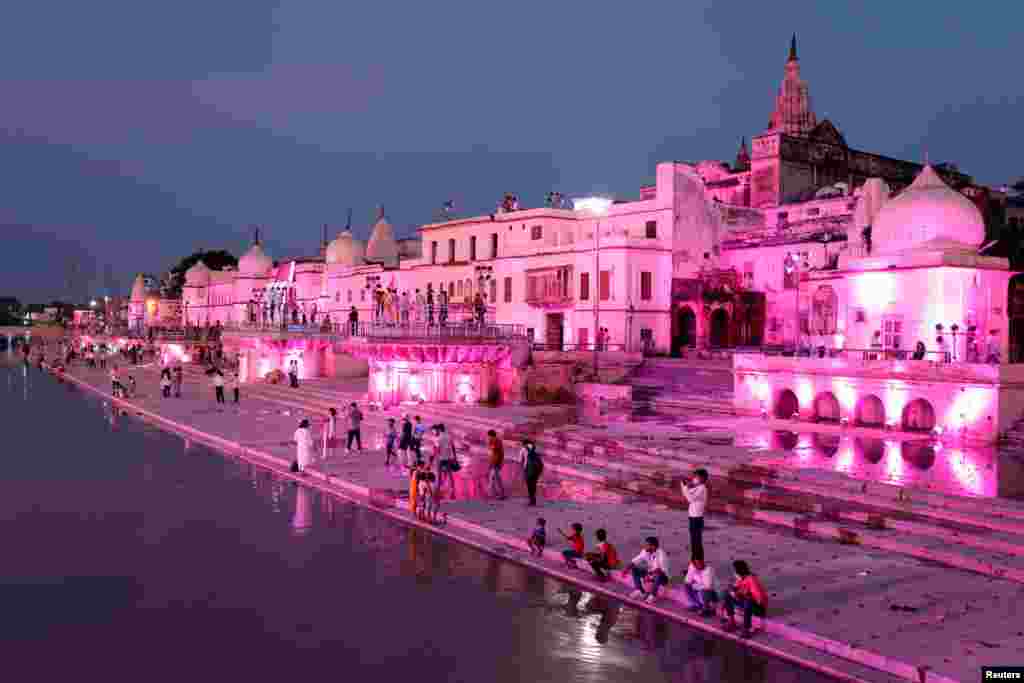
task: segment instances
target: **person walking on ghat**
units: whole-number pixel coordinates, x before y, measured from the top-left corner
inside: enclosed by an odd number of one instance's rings
[[[488,476],[489,493],[500,500],[504,500],[506,497],[501,477],[501,473],[504,461],[504,453],[502,441],[498,437],[495,430],[491,430],[487,432],[488,440],[489,464]]]
[[[296,455],[296,459],[291,468],[292,472],[304,473],[312,460],[314,445],[310,427],[310,423],[308,419],[302,419],[294,435],[293,439],[297,446]]]
[[[708,496],[707,486],[708,476],[707,470],[700,468],[694,471],[694,476],[689,480],[681,483],[682,493],[688,503],[689,532],[691,551],[691,557],[704,558],[704,551],[702,538],[704,527],[704,517]]]
[[[178,364],[174,369],[173,378],[173,388],[175,397],[180,398],[182,389],[183,379],[183,368]]]
[[[292,359],[289,364],[289,379],[291,388],[299,388],[298,373],[298,363],[296,359]]]
[[[218,404],[225,404],[224,386],[224,378],[222,372],[219,370],[215,370],[213,374],[213,384],[215,391],[215,399]]]
[[[363,419],[363,415],[355,402],[352,402],[349,409],[348,414],[347,452],[351,452],[353,443],[355,442],[360,453],[363,449],[361,438],[361,423]]]
[[[434,295],[432,287],[432,284],[428,283],[426,294],[426,302],[427,324],[429,326],[433,326],[434,322]]]
[[[388,430],[386,436],[386,448],[385,467],[389,467],[391,462],[393,456],[397,463],[398,459],[396,448],[398,437],[398,433],[396,427],[396,423],[394,418],[389,418],[388,423]]]
[[[161,369],[160,381],[161,391],[163,398],[169,398],[170,396],[172,382],[170,369],[166,368]]]

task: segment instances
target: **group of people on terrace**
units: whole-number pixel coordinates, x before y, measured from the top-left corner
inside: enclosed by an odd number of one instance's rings
[[[373,324],[395,327],[409,327],[413,325],[446,326],[451,322],[450,315],[453,306],[452,295],[446,287],[442,286],[435,290],[432,283],[428,283],[425,291],[418,288],[411,293],[407,290],[400,293],[396,287],[383,287],[377,284],[373,291]],[[464,302],[458,305],[460,310],[470,312],[469,322],[482,327],[486,321],[487,306],[485,296],[479,291],[472,295],[467,292]],[[359,312],[353,304],[350,309],[348,319],[349,327],[348,332],[352,335],[359,335]]]

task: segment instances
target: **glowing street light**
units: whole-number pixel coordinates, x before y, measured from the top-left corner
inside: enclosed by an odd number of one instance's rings
[[[594,307],[594,356],[593,360],[595,381],[598,380],[599,328],[600,271],[599,250],[600,228],[600,218],[607,215],[609,209],[613,202],[610,198],[595,196],[574,200],[574,211],[589,215],[595,218],[594,241],[595,269],[595,278],[593,295]]]
[[[91,299],[90,306],[92,308],[96,308],[98,302],[96,301],[98,300],[93,299],[92,301]]]

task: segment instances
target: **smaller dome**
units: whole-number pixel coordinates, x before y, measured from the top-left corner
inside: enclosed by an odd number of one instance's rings
[[[147,293],[144,279],[141,273],[137,275],[137,276],[133,284],[130,297],[130,300],[135,302],[140,301],[144,301]]]
[[[984,219],[979,209],[969,198],[949,187],[930,166],[926,166],[909,187],[881,207],[873,227],[872,241],[877,245],[881,254],[924,249],[974,250],[984,241],[985,233]]]
[[[328,264],[334,263],[346,266],[360,265],[365,255],[365,246],[363,242],[355,239],[350,230],[344,230],[327,246],[325,257]]]
[[[369,241],[366,248],[365,259],[372,262],[379,262],[385,265],[397,265],[399,256],[399,250],[391,224],[381,215],[374,227]]]
[[[273,266],[273,262],[270,258],[263,250],[259,242],[255,242],[252,246],[241,258],[238,263],[238,269],[241,274],[246,275],[265,275]]]
[[[203,285],[208,283],[210,278],[210,270],[201,259],[186,271],[185,276],[186,283],[193,285]]]

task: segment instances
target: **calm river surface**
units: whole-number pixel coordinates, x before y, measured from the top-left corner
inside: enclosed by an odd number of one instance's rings
[[[0,648],[6,681],[58,681],[71,677],[105,681],[202,680],[551,681],[744,681],[823,681],[827,679],[594,595],[569,590],[564,584],[480,552],[392,522],[374,512],[303,488],[126,417],[114,417],[101,401],[36,370],[0,364],[0,396],[4,470],[0,482]]]

